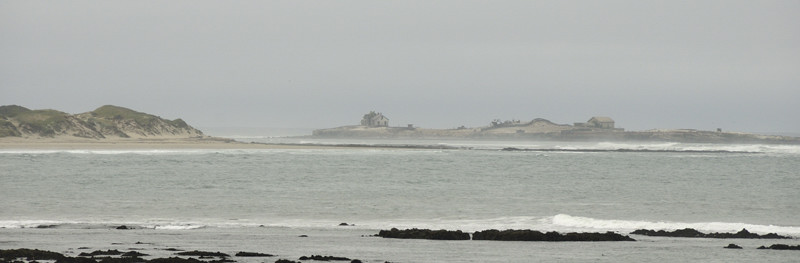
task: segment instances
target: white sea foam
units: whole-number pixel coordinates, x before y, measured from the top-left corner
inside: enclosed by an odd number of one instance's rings
[[[287,139],[279,143],[293,143],[311,145],[352,145],[375,146],[388,145],[418,147],[434,147],[449,146],[464,149],[491,150],[497,150],[505,148],[515,148],[527,150],[558,150],[579,151],[583,150],[592,151],[639,150],[643,151],[708,152],[759,153],[800,154],[800,145],[745,144],[727,144],[656,142],[601,142],[597,143],[575,142],[528,142],[506,141],[446,141],[442,142],[419,140],[293,140]],[[149,150],[98,150],[86,149],[64,150],[10,149],[0,150],[0,154],[52,154],[57,153],[80,154],[103,154],[107,155],[118,154],[163,155],[179,155],[219,153],[228,154],[262,152],[269,152],[275,150],[267,149],[173,149]]]
[[[155,226],[148,227],[146,228],[150,228],[162,230],[188,230],[204,228],[207,226],[201,225],[153,225]]]
[[[552,225],[573,228],[579,228],[605,230],[611,230],[630,231],[638,229],[667,230],[674,230],[687,228],[691,228],[705,232],[737,232],[744,228],[751,232],[760,234],[775,233],[796,236],[800,235],[800,227],[789,226],[762,225],[743,223],[719,222],[696,222],[692,223],[684,222],[676,222],[660,221],[656,222],[646,221],[620,220],[614,220],[598,219],[586,217],[572,216],[564,214],[560,214],[552,217]]]
[[[6,150],[0,150],[0,154],[23,154],[32,155],[55,154],[97,155],[120,155],[124,154],[145,155],[193,155],[216,154],[246,154],[276,152],[281,151],[277,149],[169,149],[147,150],[91,150],[87,149],[65,150],[29,150],[25,149],[19,150],[10,149]]]
[[[472,232],[490,229],[529,229],[542,231],[577,232],[595,232],[614,231],[622,233],[628,233],[636,229],[671,230],[690,228],[709,233],[716,232],[725,232],[732,233],[737,232],[744,228],[751,232],[760,234],[775,233],[783,235],[800,236],[800,226],[782,226],[724,222],[682,222],[600,219],[562,214],[553,216],[526,216],[504,217],[481,219],[447,219],[443,218],[425,219],[358,220],[349,222],[348,229],[364,229],[373,230],[394,228],[405,229],[410,228],[460,230],[467,232]],[[122,225],[134,228],[162,230],[187,231],[206,228],[241,228],[264,227],[308,228],[323,229],[341,229],[340,222],[329,220],[294,219],[221,221],[214,220],[200,221],[187,221],[183,222],[174,220],[154,219],[141,221],[69,221],[47,220],[0,220],[0,228],[35,228],[44,226],[62,228],[112,228]]]
[[[53,226],[62,225],[68,223],[75,223],[73,222],[69,222],[50,220],[0,220],[0,228],[34,228],[44,226]]]
[[[626,143],[604,142],[593,144],[577,144],[557,145],[553,147],[554,149],[577,150],[633,150],[656,151],[673,151],[677,152],[686,151],[710,151],[745,152],[762,152],[770,149],[764,147],[761,145],[747,145],[725,144],[703,144],[681,143],[666,142],[664,143]]]
[[[374,221],[356,222],[356,227],[368,229],[387,229],[392,228],[405,229],[409,228],[432,229],[461,230],[468,232],[472,232],[490,229],[537,229],[548,228],[548,230],[556,230],[554,229],[549,229],[548,218],[544,217],[533,217],[520,216],[516,217],[504,217],[484,219],[398,219]]]
[[[657,222],[626,220],[610,220],[560,214],[553,216],[523,216],[480,219],[400,219],[355,221],[350,223],[355,224],[350,228],[369,229],[385,229],[394,228],[405,229],[410,228],[460,230],[468,232],[472,232],[490,229],[530,229],[542,231],[554,231],[565,232],[569,231],[586,232],[597,232],[612,231],[627,233],[637,229],[672,230],[687,228],[692,228],[705,232],[727,232],[732,233],[737,232],[744,228],[751,232],[760,234],[775,233],[783,235],[800,236],[800,227],[794,226],[783,226],[722,222],[693,222],[695,223],[661,221]],[[288,220],[269,223],[263,225],[270,227],[312,228],[334,228],[339,227],[337,222],[329,221]]]
[[[238,222],[229,222],[211,219],[205,220],[188,220],[184,221],[164,219],[159,218],[139,221],[109,220],[96,219],[80,220],[0,220],[0,228],[16,229],[27,228],[73,228],[88,229],[115,228],[123,225],[135,229],[179,230],[190,230],[206,228],[242,228],[263,226],[264,225],[253,223],[248,221]],[[292,226],[292,224],[281,224],[284,226]],[[309,227],[314,226],[306,224]],[[275,226],[282,226],[280,224]]]
[[[128,154],[151,155],[163,155],[186,154],[201,154],[217,152],[220,150],[202,149],[189,149],[181,150],[183,149],[167,150],[91,150],[87,149],[65,150],[16,150],[10,149],[8,150],[0,150],[0,154],[88,154],[107,155]]]

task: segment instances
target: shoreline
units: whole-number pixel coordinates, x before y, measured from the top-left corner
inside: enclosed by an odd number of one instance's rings
[[[0,150],[24,149],[27,150],[107,150],[130,149],[288,149],[321,148],[317,146],[285,145],[276,145],[240,142],[232,139],[213,137],[191,138],[167,138],[151,139],[147,138],[131,139],[106,139],[100,140],[76,138],[20,138],[0,138]]]
[[[179,138],[126,138],[104,139],[100,140],[71,137],[41,138],[30,138],[10,137],[0,138],[0,150],[227,150],[290,149],[311,149],[315,150],[334,149],[374,149],[395,150],[399,149],[412,150],[464,150],[522,152],[567,152],[590,153],[609,152],[632,153],[727,153],[758,154],[758,151],[746,151],[711,149],[643,149],[616,148],[600,149],[591,148],[581,149],[559,148],[542,148],[538,147],[530,148],[506,147],[484,149],[467,146],[458,146],[435,144],[396,144],[386,143],[380,144],[358,143],[341,143],[337,144],[315,143],[279,143],[243,142],[228,138],[205,136],[207,137]],[[727,145],[727,143],[712,143],[719,145]]]
[[[547,120],[534,121],[529,124],[521,124],[506,126],[448,129],[432,129],[409,127],[344,126],[333,128],[313,130],[311,138],[327,138],[350,139],[358,138],[399,139],[458,139],[525,140],[560,141],[576,142],[599,141],[630,142],[656,141],[662,142],[699,143],[732,144],[773,144],[800,145],[800,137],[757,134],[751,133],[723,131],[710,131],[691,129],[660,129],[640,131],[626,131],[622,129],[604,128],[588,128],[554,124],[549,122],[541,124]]]
[[[316,144],[280,143],[241,142],[233,139],[207,136],[208,137],[184,138],[141,138],[119,139],[88,139],[72,137],[48,138],[26,138],[12,137],[0,138],[0,150],[163,150],[202,149],[213,150],[217,149],[224,150],[271,149],[462,149],[455,147],[433,147],[414,145],[379,145],[357,144]]]
[[[785,262],[795,256],[794,252],[777,252],[783,248],[797,249],[796,239],[722,239],[634,236],[638,241],[630,242],[538,241],[468,240],[441,240],[386,238],[375,235],[376,231],[341,228],[334,231],[309,228],[275,228],[267,227],[252,229],[200,229],[183,231],[130,228],[90,229],[75,230],[54,228],[0,229],[12,242],[0,243],[0,250],[11,257],[16,252],[27,252],[23,248],[51,251],[72,258],[85,258],[81,262],[113,262],[123,262],[121,258],[132,255],[140,258],[139,262],[164,262],[155,259],[164,258],[180,262],[189,258],[195,258],[190,262],[210,262],[214,260],[228,259],[232,262],[252,263],[275,262],[282,259],[303,262],[312,255],[348,258],[347,262],[510,262],[555,261],[634,262],[652,261],[665,258],[675,258],[681,261],[714,260],[729,262],[749,262],[758,261]],[[96,238],[88,240],[82,239],[75,233],[82,233]],[[52,240],[53,236],[64,236],[64,239]],[[740,250],[728,250],[731,248],[744,248]]]

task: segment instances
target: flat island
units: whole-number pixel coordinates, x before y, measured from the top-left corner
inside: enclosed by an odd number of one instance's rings
[[[593,117],[585,122],[577,122],[573,124],[558,124],[542,118],[537,118],[527,122],[516,120],[503,121],[499,120],[492,121],[489,125],[481,127],[461,127],[450,129],[430,129],[415,127],[410,124],[404,127],[389,127],[389,119],[382,114],[373,111],[364,115],[359,125],[351,125],[313,131],[313,137],[326,138],[391,138],[414,139],[493,139],[526,140],[579,141],[662,141],[692,143],[752,143],[775,144],[800,144],[800,137],[765,135],[738,132],[708,131],[688,129],[629,131],[616,127],[613,119],[609,117]]]
[[[110,105],[102,106],[91,112],[72,114],[50,109],[34,110],[15,105],[0,106],[0,149],[240,149],[369,147],[364,145],[275,144],[238,142],[232,139],[209,136],[191,126],[181,119],[170,120],[122,107]],[[707,131],[688,129],[666,130],[628,131],[615,126],[614,120],[608,117],[593,117],[587,121],[571,124],[558,124],[539,117],[528,122],[516,120],[507,121],[495,120],[486,126],[469,128],[464,126],[451,129],[431,129],[416,127],[410,124],[404,127],[389,127],[389,118],[373,111],[364,115],[360,124],[314,130],[310,137],[317,138],[439,139],[490,140],[606,141],[660,141],[696,143],[800,144],[800,137],[764,135],[737,132]]]

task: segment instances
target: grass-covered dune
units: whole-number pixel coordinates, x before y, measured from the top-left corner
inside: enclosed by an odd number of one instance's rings
[[[186,137],[194,137],[203,136],[202,132],[190,126],[184,121],[180,119],[170,120],[153,115],[136,111],[123,107],[108,105],[100,107],[93,111],[74,115],[51,109],[33,110],[17,105],[0,106],[0,137],[51,138],[66,136],[97,139],[110,138],[120,138],[167,137],[171,138]]]

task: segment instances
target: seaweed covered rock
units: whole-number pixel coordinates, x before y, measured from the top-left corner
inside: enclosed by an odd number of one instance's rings
[[[275,255],[262,253],[254,252],[239,252],[234,255],[237,257],[272,257]]]
[[[118,250],[108,250],[104,251],[100,250],[96,250],[89,253],[84,252],[79,254],[79,256],[85,257],[102,256],[121,255],[125,253]]]
[[[755,233],[752,233],[745,229],[738,232],[733,234],[729,233],[711,233],[706,236],[712,238],[730,238],[753,239],[791,239],[787,236],[781,236],[775,233],[769,233],[764,235],[760,235]]]
[[[141,258],[135,257],[123,257],[119,258],[109,257],[104,257],[97,262],[100,263],[144,263],[149,262],[146,260]]]
[[[29,261],[36,260],[58,260],[64,258],[65,256],[59,253],[54,252],[35,249],[28,249],[23,248],[19,249],[0,250],[0,259],[3,259],[5,261],[11,261],[18,258],[24,258]]]
[[[197,260],[199,259],[189,258],[172,257],[168,258],[159,258],[153,259],[147,262],[154,263],[205,263],[205,261]]]
[[[650,236],[654,236],[677,237],[705,237],[705,233],[703,233],[691,228],[684,228],[686,229],[681,229],[673,231],[668,231],[660,230],[656,231],[654,230],[642,229],[636,230],[630,233],[631,234]]]
[[[79,257],[65,257],[54,261],[57,263],[97,263],[97,260],[93,258]]]
[[[778,244],[774,244],[766,248],[765,246],[758,247],[758,249],[764,249],[783,250],[800,250],[800,245],[794,245]]]
[[[397,228],[393,228],[390,230],[382,230],[376,235],[385,238],[412,239],[446,240],[470,240],[470,235],[459,230],[454,231],[444,230],[440,230],[418,229],[416,228],[412,229],[398,230]]]
[[[308,260],[327,261],[351,261],[351,259],[344,257],[328,256],[316,255],[312,255],[310,256],[302,256],[298,259],[301,260]]]
[[[752,233],[745,229],[742,230],[736,233],[712,233],[706,234],[691,228],[686,228],[673,231],[666,231],[662,230],[654,231],[655,230],[639,229],[630,233],[633,234],[651,236],[676,237],[699,238],[716,238],[725,239],[729,238],[752,239],[790,239],[791,237],[779,235],[775,233],[770,233],[763,235]]]
[[[534,230],[515,230],[511,229],[502,231],[493,229],[491,230],[487,230],[475,232],[473,235],[473,240],[515,241],[551,241],[555,242],[574,241],[636,241],[630,237],[611,232],[601,233],[578,233],[574,232],[570,233],[562,234],[553,231],[545,233]]]
[[[198,256],[202,258],[209,257],[221,257],[223,258],[230,257],[230,255],[223,253],[219,252],[215,252],[199,251],[195,250],[193,251],[189,251],[176,253],[177,255],[188,256]]]
[[[134,251],[128,251],[130,252],[126,252],[120,255],[123,257],[137,257],[148,256],[150,255],[146,254],[140,252]]]
[[[729,245],[724,247],[724,248],[731,249],[742,249],[742,247],[732,243],[730,244]]]

